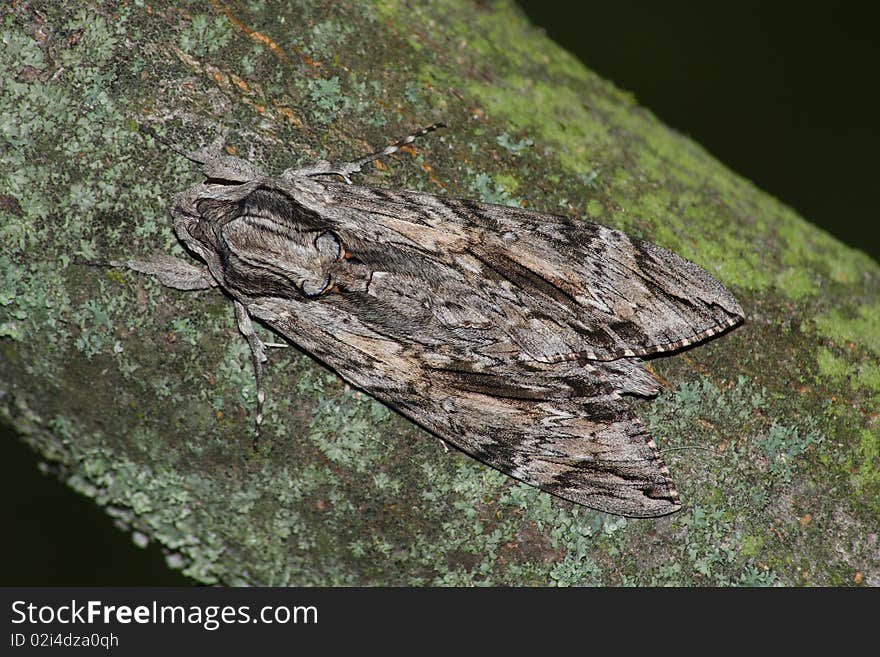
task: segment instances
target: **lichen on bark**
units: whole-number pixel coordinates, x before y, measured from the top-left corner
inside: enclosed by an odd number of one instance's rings
[[[0,41],[0,414],[68,483],[118,519],[166,547],[173,562],[199,582],[274,584],[880,584],[880,425],[880,267],[863,253],[847,248],[738,176],[549,41],[509,3],[446,1],[427,3],[18,2],[4,7]],[[686,504],[682,512],[659,520],[626,520],[562,503],[456,453],[357,391],[301,353],[272,354],[264,445],[256,455],[250,451],[254,388],[246,345],[237,336],[228,302],[217,292],[178,294],[134,275],[83,264],[179,250],[166,212],[170,196],[198,179],[187,163],[138,131],[146,123],[186,150],[224,136],[226,148],[275,171],[296,163],[349,158],[439,119],[450,125],[445,133],[366,173],[364,183],[512,203],[594,220],[650,239],[700,264],[736,292],[748,316],[748,324],[721,340],[651,364],[668,385],[660,399],[637,407],[659,440]]]

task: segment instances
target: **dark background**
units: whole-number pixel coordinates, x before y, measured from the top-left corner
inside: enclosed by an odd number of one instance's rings
[[[550,0],[519,0],[519,4],[536,25],[543,26],[549,36],[578,57],[595,72],[629,92],[667,124],[692,137],[726,165],[798,211],[804,218],[880,260],[880,229],[875,205],[880,145],[878,110],[880,51],[877,10],[869,3],[804,3],[745,0],[729,3],[616,0],[609,2],[554,2]]]
[[[523,9],[547,34],[582,59],[588,67],[630,92],[669,125],[691,136],[726,164],[847,243],[880,258],[880,234],[874,205],[880,136],[876,127],[879,57],[875,15],[869,9],[826,3],[819,13],[802,4],[780,2],[690,3],[616,1],[600,3],[579,3],[521,0]],[[5,540],[0,541],[0,585],[88,584],[101,585],[190,583],[185,577],[167,568],[159,548],[139,549],[98,507],[51,476],[39,473],[36,456],[7,432],[0,436],[0,522]]]

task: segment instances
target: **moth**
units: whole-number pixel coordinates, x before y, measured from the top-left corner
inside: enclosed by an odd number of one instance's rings
[[[234,302],[238,326],[251,347],[258,387],[257,424],[261,423],[266,346],[253,331],[254,318],[338,373],[344,379],[476,459],[553,495],[602,511],[634,517],[657,517],[680,509],[680,500],[657,446],[624,398],[657,396],[660,384],[643,366],[642,357],[680,350],[723,332],[743,321],[743,312],[733,295],[703,269],[663,248],[600,225],[563,216],[419,192],[378,189],[353,184],[350,177],[369,162],[388,155],[442,125],[435,124],[354,162],[334,164],[324,161],[271,177],[249,162],[208,148],[186,156],[201,167],[206,180],[174,197],[171,209],[176,236],[201,265],[166,256],[115,263],[156,277],[165,285],[186,290],[220,287]]]

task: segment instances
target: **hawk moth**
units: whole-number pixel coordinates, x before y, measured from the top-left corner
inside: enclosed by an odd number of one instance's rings
[[[639,357],[679,350],[727,330],[744,319],[736,298],[706,271],[663,248],[594,223],[529,210],[410,191],[396,191],[352,185],[350,177],[366,163],[392,153],[440,124],[354,162],[336,165],[323,162],[270,177],[247,161],[206,149],[186,156],[201,166],[206,180],[174,197],[171,211],[177,237],[204,265],[199,267],[171,257],[121,263],[180,290],[218,286],[234,300],[239,327],[251,346],[258,385],[258,428],[262,417],[265,346],[252,330],[251,317],[259,320],[359,388],[475,458],[511,476],[560,497],[599,510],[634,517],[660,516],[681,508],[678,494],[655,443],[622,396],[653,397],[661,387]]]

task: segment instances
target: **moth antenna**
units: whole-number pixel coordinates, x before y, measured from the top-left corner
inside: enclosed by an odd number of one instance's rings
[[[195,164],[202,166],[208,163],[206,159],[198,157],[193,153],[189,153],[182,150],[167,139],[159,134],[149,125],[138,124],[139,131],[143,132],[176,154]],[[223,129],[208,149],[219,152],[222,148],[227,130]]]
[[[440,128],[446,127],[445,123],[439,122],[418,130],[395,143],[384,148],[345,165],[347,167],[353,167],[352,173],[360,171],[362,166],[380,158],[389,156],[397,152],[403,147],[412,143],[417,139],[426,135]]]
[[[149,136],[173,152],[195,163],[201,163],[193,159],[189,154],[184,152],[164,137],[158,134],[151,126],[138,123],[138,127],[139,131]]]
[[[111,269],[118,266],[115,261],[109,260],[96,260],[92,261],[83,259],[78,257],[75,257],[70,260],[70,264],[85,266],[96,267]]]
[[[405,146],[412,143],[417,139],[440,128],[447,127],[445,123],[439,122],[422,128],[391,145],[351,162],[346,163],[332,164],[328,162],[321,162],[317,166],[293,170],[289,170],[289,174],[304,176],[337,175],[343,178],[348,184],[352,184],[349,176],[355,173],[361,172],[363,166],[378,159],[392,155]]]
[[[684,451],[689,450],[710,452],[716,455],[720,455],[722,453],[715,449],[710,447],[696,446],[679,446],[675,447],[663,447],[663,453],[666,454],[673,451]]]

